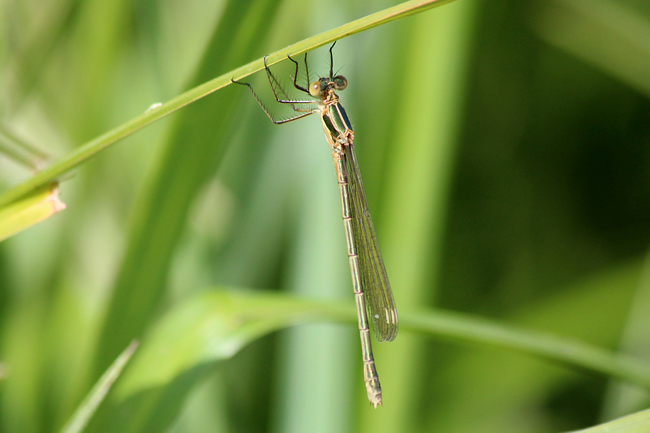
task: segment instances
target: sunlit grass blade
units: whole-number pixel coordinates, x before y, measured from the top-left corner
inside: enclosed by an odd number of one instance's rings
[[[0,241],[20,232],[48,218],[66,207],[64,203],[59,200],[59,196],[58,183],[52,183],[40,187],[32,192],[32,193],[13,203],[0,209]]]

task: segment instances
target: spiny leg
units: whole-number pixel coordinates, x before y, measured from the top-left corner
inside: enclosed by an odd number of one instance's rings
[[[277,79],[272,73],[270,69],[266,63],[266,55],[264,61],[265,70],[267,74],[267,77],[269,82],[275,98],[277,102],[281,103],[290,104],[295,111],[301,112],[310,111],[314,111],[311,109],[304,109],[298,108],[293,104],[314,104],[314,100],[291,100]],[[280,95],[287,99],[282,99],[278,97],[278,92],[276,92],[276,86],[279,91]],[[293,61],[290,57],[288,58]]]
[[[311,82],[308,68],[307,55],[307,53],[305,53],[304,63],[305,63],[306,78],[306,82],[309,86]]]
[[[299,68],[299,63],[295,60],[289,55],[287,55],[288,59],[294,63],[295,65],[295,70],[293,78],[293,83],[295,88],[308,94],[310,94],[308,89],[305,88],[297,84],[297,79]],[[307,53],[305,53],[305,66],[307,73],[307,82],[309,85],[309,79],[307,61]]]

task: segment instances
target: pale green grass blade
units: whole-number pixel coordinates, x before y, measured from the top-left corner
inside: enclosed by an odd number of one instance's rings
[[[650,339],[650,317],[647,313],[650,309],[650,255],[646,255],[641,276],[634,297],[634,301],[631,309],[620,341],[619,350],[645,359],[650,362],[650,357],[647,351],[647,343]],[[608,385],[608,389],[604,399],[601,420],[610,420],[639,410],[647,406],[648,395],[647,390],[619,381],[612,381]]]
[[[41,186],[28,195],[13,203],[0,209],[0,241],[20,232],[48,218],[58,212],[65,209],[65,204],[59,200],[58,182],[52,184]]]
[[[206,362],[218,361],[230,358],[250,342],[264,335],[293,324],[319,321],[350,321],[355,313],[349,305],[309,301],[301,298],[262,291],[234,290],[220,290],[202,293],[170,311],[161,321],[152,328],[152,333],[144,339],[141,353],[115,390],[115,397],[123,398],[149,388],[168,385],[184,371]]]
[[[64,157],[25,182],[11,189],[0,196],[0,206],[9,203],[41,185],[50,181],[75,167],[109,146],[145,126],[195,101],[231,84],[232,79],[238,80],[262,69],[264,60],[259,59],[230,71],[212,80],[199,85],[104,134],[84,144],[70,154]],[[417,1],[413,0],[384,10],[315,36],[270,54],[267,61],[271,65],[285,59],[288,54],[298,55],[336,40],[371,28],[390,21],[448,3],[455,0],[437,0]]]
[[[137,348],[138,342],[134,340],[114,362],[99,380],[79,407],[71,419],[61,431],[63,433],[79,433],[83,431],[91,418],[108,393],[112,385],[117,379]]]
[[[294,234],[290,236],[289,256],[287,260],[285,292],[311,299],[332,299],[353,301],[351,292],[349,264],[341,219],[341,202],[331,158],[319,123],[310,119],[295,124],[291,129],[271,127],[278,132],[273,141],[287,143],[285,152],[291,152],[293,161],[301,161],[291,166],[292,180],[285,189],[291,200],[301,204],[291,213],[296,222]],[[349,432],[354,422],[354,414],[357,392],[363,390],[363,381],[356,376],[361,372],[359,338],[352,328],[325,323],[296,327],[283,331],[278,337],[278,358],[274,372],[274,388],[278,390],[273,397],[274,420],[273,431],[288,433],[301,433],[307,431],[314,433]],[[341,45],[336,46],[335,64],[345,64],[344,49],[336,51]],[[277,164],[272,164],[273,171],[288,171]],[[315,53],[312,57],[315,61],[320,55]],[[347,94],[344,103],[352,98]],[[320,420],[315,426],[313,419]]]

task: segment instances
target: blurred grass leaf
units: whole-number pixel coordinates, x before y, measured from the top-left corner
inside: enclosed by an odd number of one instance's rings
[[[3,153],[15,161],[32,170],[38,170],[44,167],[45,163],[51,158],[47,154],[24,141],[8,130],[4,125],[0,124],[0,153]]]
[[[608,73],[644,93],[650,96],[650,82],[647,75],[650,70],[650,20],[623,4],[609,0],[555,0],[548,2],[540,2],[533,19],[533,26],[544,40],[563,49]]]
[[[242,348],[261,336],[295,324],[318,321],[350,321],[356,317],[355,310],[346,303],[325,303],[269,292],[230,289],[205,292],[194,297],[172,310],[158,323],[153,328],[141,352],[115,391],[115,396],[120,399],[144,389],[167,385],[183,372],[203,363],[219,361],[232,357]]]

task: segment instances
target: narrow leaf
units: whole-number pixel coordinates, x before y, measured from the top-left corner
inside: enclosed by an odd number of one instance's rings
[[[111,387],[122,371],[134,353],[138,346],[138,342],[134,340],[118,357],[99,380],[79,407],[71,419],[61,431],[64,433],[78,433],[84,430],[89,421],[109,391]]]
[[[87,160],[102,150],[143,127],[205,96],[231,84],[232,79],[237,80],[263,69],[263,59],[258,59],[202,84],[164,103],[146,111],[141,115],[86,143],[31,178],[0,195],[0,206],[5,205],[49,182]],[[397,19],[448,3],[455,0],[412,0],[373,14],[304,40],[267,56],[267,64],[271,65],[286,59],[287,54],[298,55],[326,44]]]

